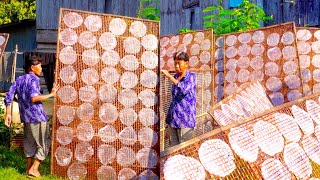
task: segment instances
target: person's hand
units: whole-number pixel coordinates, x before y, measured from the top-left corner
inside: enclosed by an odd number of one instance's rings
[[[11,118],[12,120],[11,114],[6,114],[5,121],[5,125],[8,127],[12,126],[11,125]]]
[[[55,83],[54,82],[53,87],[50,94],[52,94],[54,97],[56,94],[56,93],[60,87],[59,84]]]
[[[170,77],[171,76],[169,72],[166,70],[161,70],[161,71],[166,77]]]

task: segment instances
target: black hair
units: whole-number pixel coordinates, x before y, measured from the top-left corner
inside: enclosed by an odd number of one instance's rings
[[[24,66],[25,72],[28,72],[30,67],[33,65],[37,65],[42,63],[42,61],[41,57],[36,55],[32,55],[32,57],[31,55],[27,61],[25,61],[25,65]]]
[[[187,53],[182,51],[177,51],[179,52],[175,52],[173,55],[174,60],[182,60],[188,62],[189,61],[189,57]]]

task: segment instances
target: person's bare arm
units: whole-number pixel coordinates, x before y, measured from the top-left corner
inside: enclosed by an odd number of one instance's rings
[[[177,85],[179,81],[172,76],[167,70],[161,70],[161,71],[166,77],[170,79],[170,81],[176,85]]]
[[[11,126],[11,118],[12,120],[11,113],[11,105],[7,105],[9,106],[6,106],[6,110],[5,123],[6,126],[9,127]]]
[[[33,103],[42,101],[51,97],[54,97],[55,96],[58,89],[59,89],[59,85],[58,84],[54,84],[52,89],[50,93],[50,94],[35,96],[31,98],[31,102]]]

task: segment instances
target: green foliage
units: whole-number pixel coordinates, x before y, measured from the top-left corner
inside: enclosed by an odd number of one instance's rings
[[[6,147],[2,146],[0,146],[0,180],[14,179],[25,180],[31,179],[26,176],[25,171],[26,173],[26,162],[23,151],[21,150],[12,150]],[[62,178],[57,178],[51,175],[50,174],[50,156],[49,156],[42,162],[39,169],[41,174],[42,174],[42,178],[40,179],[47,180],[55,180],[60,179]]]
[[[10,134],[10,130],[4,123],[5,120],[4,115],[4,109],[0,107],[0,147],[1,145],[4,146],[9,147],[10,145],[10,136],[11,138]]]
[[[0,24],[5,24],[15,22],[26,19],[35,19],[36,15],[36,0],[6,0],[4,1],[0,1]]]
[[[193,32],[195,31],[187,28],[182,28],[177,31],[180,33],[185,33],[189,32]]]
[[[140,5],[138,11],[138,18],[142,18],[152,20],[160,21],[160,9],[158,8],[160,4],[160,0],[140,0]],[[148,4],[150,5],[147,5]]]
[[[253,4],[248,0],[244,0],[242,4],[236,9],[231,10],[223,8],[222,4],[222,0],[219,0],[218,6],[209,6],[202,11],[208,15],[203,16],[204,22],[204,28],[213,28],[215,34],[223,34],[227,33],[243,31],[252,29],[259,28],[261,22],[265,22],[272,19],[272,16],[267,16],[262,8],[257,7],[257,5]]]

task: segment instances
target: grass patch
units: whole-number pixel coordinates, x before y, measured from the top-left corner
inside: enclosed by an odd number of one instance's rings
[[[26,160],[24,156],[24,154],[22,150],[12,150],[6,147],[2,146],[0,146],[0,180],[6,180],[10,179],[21,180],[29,179],[26,175]],[[42,175],[41,179],[48,180],[53,180],[62,179],[50,175],[50,157],[47,157],[41,164],[39,170]]]

